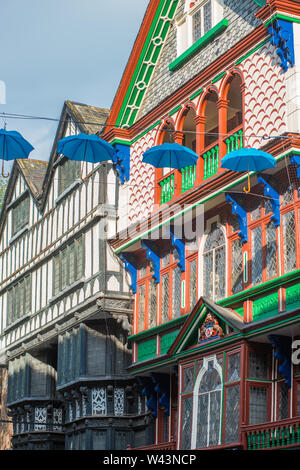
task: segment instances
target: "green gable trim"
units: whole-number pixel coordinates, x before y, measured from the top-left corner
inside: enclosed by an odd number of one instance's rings
[[[278,13],[278,14],[275,15],[265,23],[265,26],[267,26],[273,22],[274,21],[278,19],[286,20],[287,21],[291,22],[300,23],[300,18],[291,17],[289,16]]]
[[[115,139],[109,143],[112,145],[117,144],[119,144],[127,146],[131,146],[131,142],[130,141],[126,141],[119,139]]]
[[[134,122],[153,73],[168,33],[170,28],[171,22],[174,17],[178,2],[178,0],[161,0],[158,7],[138,61],[116,121],[116,126],[130,127]]]
[[[180,105],[178,106],[171,111],[169,112],[169,116],[171,116],[181,109],[181,106]]]
[[[197,41],[175,60],[169,64],[169,71],[175,71],[179,68],[200,50],[210,42],[214,40],[216,36],[223,32],[228,26],[228,20],[223,18],[220,22]]]
[[[177,337],[180,330],[178,330],[180,329],[176,330],[161,336],[161,355],[166,354]]]
[[[266,4],[266,0],[255,0],[253,1],[261,7],[265,6]]]
[[[203,88],[201,88],[201,89],[194,93],[189,99],[189,101],[191,101],[197,97],[201,94],[202,94],[203,90]]]
[[[156,356],[156,337],[146,341],[142,342],[138,344],[138,360],[139,362],[143,361],[148,360]]]
[[[278,292],[275,292],[267,296],[264,296],[258,299],[253,302],[253,321],[264,319],[275,315],[279,313],[279,308]]]
[[[298,282],[298,284],[291,286],[287,287],[285,292],[286,294],[286,311],[292,310],[298,308],[300,308],[300,285]]]

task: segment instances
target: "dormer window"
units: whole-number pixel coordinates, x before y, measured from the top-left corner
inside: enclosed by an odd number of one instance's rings
[[[218,0],[202,0],[190,1],[186,1],[184,16],[177,19],[177,55],[179,56],[204,36],[223,19],[223,9]]]

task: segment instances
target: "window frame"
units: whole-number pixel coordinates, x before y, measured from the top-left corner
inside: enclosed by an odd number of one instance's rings
[[[69,288],[78,281],[84,276],[85,266],[85,238],[83,233],[69,241],[64,245],[57,251],[53,257],[53,263],[52,267],[53,271],[53,295],[54,297],[58,295],[65,290]],[[74,254],[74,272],[76,266],[76,271],[75,278],[72,283],[69,282],[70,276],[70,255],[71,247],[75,247]],[[62,254],[66,251],[66,264],[64,268],[66,272],[66,285],[62,288]],[[81,244],[81,261],[78,255],[78,249],[74,246],[80,242]],[[56,278],[57,274],[55,263],[58,258],[58,283]],[[81,266],[81,273],[78,273],[78,266]]]

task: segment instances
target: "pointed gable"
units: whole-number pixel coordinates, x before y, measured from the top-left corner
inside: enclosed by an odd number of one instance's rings
[[[194,345],[197,346],[220,339],[230,333],[234,333],[238,334],[244,329],[244,323],[240,316],[232,310],[227,308],[222,307],[207,298],[201,297],[194,308],[168,352],[168,355],[174,355],[183,351]]]

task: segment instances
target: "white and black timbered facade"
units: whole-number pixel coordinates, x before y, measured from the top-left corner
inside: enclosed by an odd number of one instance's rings
[[[100,130],[109,111],[66,101],[62,114],[49,163],[35,160],[19,160],[15,161],[6,193],[1,217],[0,260],[1,277],[0,286],[0,344],[1,364],[8,367],[8,405],[13,419],[13,448],[18,449],[124,449],[129,442],[136,446],[146,444],[148,416],[144,400],[126,370],[131,358],[127,340],[131,327],[132,304],[125,272],[121,264],[113,255],[105,237],[115,232],[118,224],[126,224],[126,214],[118,220],[117,215],[119,197],[126,198],[126,185],[120,187],[117,174],[111,163],[94,165],[71,161],[56,153],[56,144],[59,139],[70,134],[80,132],[95,133]]]

